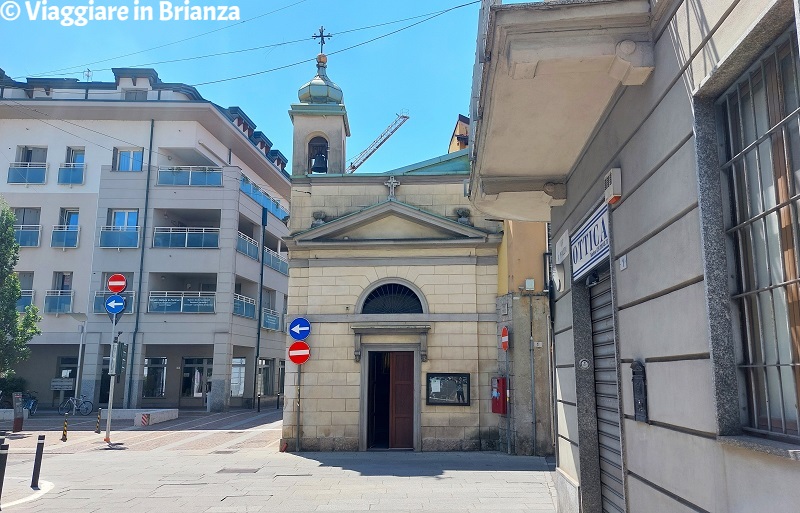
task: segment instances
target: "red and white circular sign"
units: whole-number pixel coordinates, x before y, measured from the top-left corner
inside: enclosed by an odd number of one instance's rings
[[[115,274],[110,276],[107,282],[107,286],[108,290],[115,294],[120,293],[126,290],[127,286],[127,281],[124,275],[120,274]]]
[[[300,365],[306,362],[310,357],[310,347],[306,342],[302,341],[296,341],[290,346],[288,352],[289,358],[294,364]]]
[[[503,327],[501,331],[501,336],[500,338],[501,342],[501,346],[504,351],[507,351],[509,346],[509,332],[507,327]]]

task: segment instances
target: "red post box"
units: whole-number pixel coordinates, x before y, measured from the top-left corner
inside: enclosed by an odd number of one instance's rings
[[[493,377],[491,381],[492,390],[491,391],[491,398],[492,412],[505,415],[507,412],[507,379],[504,377]]]

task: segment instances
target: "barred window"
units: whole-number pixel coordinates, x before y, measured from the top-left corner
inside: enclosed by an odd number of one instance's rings
[[[389,283],[380,286],[371,291],[364,301],[362,309],[362,314],[404,314],[423,313],[422,305],[418,296],[409,288],[401,284]]]
[[[154,358],[150,358],[145,358],[145,364],[144,366],[142,396],[144,398],[165,398],[167,358],[163,357]]]
[[[719,99],[718,108],[723,150],[722,183],[727,192],[726,227],[736,278],[731,295],[735,326],[741,335],[740,375],[746,391],[748,419],[746,430],[796,442],[800,441],[798,429],[798,398],[800,394],[800,267],[798,235],[798,201],[800,197],[800,78],[798,74],[798,52],[796,34],[792,32],[782,36],[741,79]]]

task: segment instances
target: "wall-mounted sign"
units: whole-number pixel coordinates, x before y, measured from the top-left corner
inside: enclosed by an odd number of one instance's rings
[[[469,406],[471,401],[470,392],[470,373],[427,373],[426,380],[426,404],[431,405],[446,405]]]
[[[584,276],[602,260],[608,257],[610,251],[609,238],[609,227],[608,204],[603,204],[580,226],[570,238],[571,258],[573,279],[577,280]]]
[[[570,252],[570,245],[569,232],[565,231],[562,235],[557,241],[555,247],[555,264],[560,264],[566,259]]]

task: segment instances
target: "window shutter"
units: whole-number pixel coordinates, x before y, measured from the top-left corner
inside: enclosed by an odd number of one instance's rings
[[[112,171],[116,171],[117,169],[118,155],[118,149],[114,147],[112,157]]]

